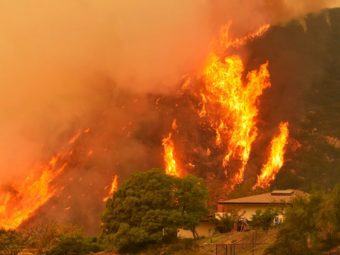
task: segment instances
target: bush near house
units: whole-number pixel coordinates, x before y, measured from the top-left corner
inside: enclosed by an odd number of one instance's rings
[[[255,214],[253,215],[249,224],[252,228],[257,229],[267,230],[273,226],[274,220],[278,215],[278,211],[274,209],[270,208],[269,208],[265,210],[256,210]]]
[[[226,214],[221,217],[217,218],[214,218],[213,222],[215,226],[216,231],[217,231],[220,233],[226,233],[231,231],[232,230],[233,230],[235,224],[238,220],[238,219],[237,215],[231,214]]]

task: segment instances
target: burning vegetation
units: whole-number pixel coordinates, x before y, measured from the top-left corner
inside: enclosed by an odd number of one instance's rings
[[[224,169],[226,169],[225,174],[229,177],[231,188],[243,181],[245,168],[249,159],[252,145],[256,138],[257,134],[256,119],[258,111],[257,106],[258,97],[260,96],[265,88],[270,87],[268,67],[268,64],[262,65],[258,71],[253,71],[248,74],[246,83],[243,81],[242,76],[244,71],[244,67],[242,61],[239,56],[226,57],[222,62],[218,57],[213,55],[208,62],[205,72],[205,90],[202,94],[203,109],[200,113],[201,118],[207,116],[212,127],[216,133],[216,145],[224,149],[225,151],[222,163]],[[227,171],[229,164],[232,160],[240,161],[240,165],[232,177]]]
[[[215,52],[211,53],[207,60],[202,76],[203,78],[194,92],[198,91],[200,108],[197,113],[202,120],[207,122],[214,133],[215,146],[218,152],[222,154],[222,159],[220,164],[225,176],[225,190],[229,192],[234,190],[235,186],[241,184],[244,180],[245,171],[251,154],[253,144],[258,136],[258,129],[257,125],[259,109],[259,100],[265,89],[271,88],[270,75],[267,62],[263,64],[256,70],[250,71],[246,73],[243,61],[240,55],[235,54],[231,55],[226,51],[231,48],[238,49],[243,45],[257,37],[261,36],[269,29],[269,25],[263,25],[255,32],[238,39],[230,39],[229,36],[230,23],[223,30],[219,45],[225,47],[220,56]],[[167,137],[163,139],[165,169],[167,174],[176,176],[180,176],[180,172],[175,157],[175,150],[171,132]],[[265,171],[273,179],[282,166],[284,159],[284,146],[279,147],[275,138],[272,144],[274,150],[267,160],[269,162],[276,161],[279,154],[280,160],[280,164],[276,163],[267,163],[266,165],[270,164]],[[212,149],[208,147],[206,150],[207,154],[202,156],[209,157]],[[265,188],[269,186],[269,180],[265,185],[263,184],[258,187]],[[285,126],[286,133],[284,135],[288,136],[288,122]],[[192,79],[186,79],[184,88],[187,88],[187,84]],[[174,121],[176,128],[172,129],[177,129],[176,121]]]
[[[175,148],[174,144],[172,140],[172,135],[170,132],[169,135],[162,140],[162,144],[164,148],[164,158],[165,170],[166,174],[178,177],[181,175],[181,172],[176,161],[175,156]]]
[[[106,195],[103,199],[103,202],[105,202],[115,194],[118,189],[118,176],[116,175],[114,175],[111,185],[109,186],[107,197]]]
[[[56,180],[65,170],[70,157],[73,153],[72,145],[84,134],[89,133],[89,128],[84,130],[78,130],[70,139],[65,147],[61,151],[51,158],[51,160],[45,165],[37,166],[32,175],[28,176],[21,182],[3,187],[0,193],[0,227],[7,229],[15,229],[28,219],[33,216],[38,209],[49,201],[53,197],[62,190],[62,187],[54,185]]]
[[[222,30],[218,43],[213,44],[214,48],[206,56],[203,67],[193,73],[187,73],[181,83],[169,93],[154,91],[143,93],[121,88],[110,78],[105,77],[98,83],[103,84],[90,98],[95,106],[84,120],[79,121],[79,114],[72,125],[68,126],[61,137],[43,152],[42,163],[34,164],[22,177],[1,183],[0,198],[0,227],[8,229],[18,228],[37,215],[83,224],[88,228],[99,225],[97,221],[105,201],[114,195],[118,188],[118,179],[123,180],[133,172],[162,166],[168,175],[179,177],[192,174],[203,178],[219,196],[225,196],[240,188],[249,192],[253,189],[266,189],[276,184],[276,179],[283,171],[288,176],[295,176],[304,165],[302,153],[296,161],[301,165],[291,163],[289,151],[321,154],[308,149],[312,147],[298,139],[317,132],[312,124],[308,134],[292,137],[309,123],[314,123],[314,106],[305,105],[309,115],[303,120],[309,122],[300,124],[298,114],[293,112],[300,107],[301,92],[295,92],[300,85],[307,91],[313,80],[310,74],[303,81],[297,68],[306,68],[301,59],[307,59],[309,71],[304,73],[319,75],[316,80],[322,80],[322,72],[318,72],[321,63],[333,63],[326,58],[323,50],[313,49],[316,44],[328,45],[321,35],[304,53],[304,48],[318,32],[308,30],[300,21],[295,21],[285,27],[271,26],[265,22],[252,32],[240,37],[232,37],[231,32],[233,22],[229,22]],[[321,18],[322,31],[327,31],[329,37],[334,36],[331,31],[338,20],[336,14],[328,14]],[[337,161],[335,154],[322,156],[332,177]],[[333,130],[327,129],[323,135],[339,136]],[[290,40],[291,31],[300,39],[296,42]],[[302,178],[294,178],[297,187]],[[315,93],[323,93],[323,88],[317,88]],[[314,141],[322,141],[320,134]],[[313,60],[321,56],[323,61]],[[331,119],[339,119],[336,113]],[[282,48],[286,49],[282,53],[277,50]],[[331,92],[326,99],[333,98]],[[116,173],[112,179],[112,168]],[[311,58],[309,52],[316,52]],[[92,129],[78,129],[88,126]],[[301,56],[295,52],[303,52]]]
[[[187,138],[177,124],[178,120],[182,127],[187,125],[182,115],[172,120],[170,132],[160,140],[163,147],[163,158],[165,172],[169,175],[180,177],[187,173],[200,175],[195,168],[205,165],[200,162],[213,162],[221,171],[222,175],[218,174],[215,178],[220,178],[224,183],[224,192],[231,192],[235,187],[243,182],[247,165],[251,155],[253,144],[256,140],[259,132],[257,127],[260,98],[264,91],[271,87],[268,61],[262,64],[257,69],[247,72],[241,56],[235,53],[229,55],[228,50],[233,49],[237,51],[241,46],[263,34],[269,29],[269,25],[264,25],[254,32],[239,39],[227,39],[230,35],[222,34],[220,45],[224,46],[224,50],[216,49],[208,57],[204,69],[195,82],[195,78],[186,79],[180,97],[192,98],[190,109],[195,109],[184,117],[189,119],[190,113],[195,123],[201,126],[199,133],[203,132],[206,140],[203,144],[190,144],[195,148],[186,147]],[[1,193],[3,204],[1,208],[0,226],[7,228],[16,228],[33,215],[53,197],[62,190],[61,186],[54,185],[55,180],[67,169],[74,147],[82,136],[89,133],[89,129],[77,131],[68,142],[66,147],[59,153],[39,172],[37,177],[30,177],[18,186],[12,185],[10,190],[5,190]],[[277,145],[277,139],[283,140],[280,136],[272,141],[272,152],[263,168],[257,187],[266,188],[273,179],[283,164],[284,146]],[[106,202],[116,191],[118,187],[118,175],[115,175],[112,182],[109,186],[107,194],[101,199]],[[133,124],[130,120],[121,129],[128,139],[133,131]],[[86,159],[94,158],[94,150],[86,145]],[[69,211],[73,205],[65,205],[65,210]],[[190,132],[196,133],[195,126],[191,126]],[[288,126],[285,126],[286,131],[283,135],[288,135]],[[280,157],[280,162],[276,163],[276,157]],[[209,174],[210,169],[206,169],[205,175]],[[139,99],[135,97],[134,101],[138,103]],[[197,84],[192,86],[192,80]],[[156,105],[160,102],[157,98]],[[88,185],[93,186],[92,181]],[[179,107],[176,103],[174,108]],[[216,158],[212,158],[212,153]]]
[[[287,144],[289,135],[288,124],[287,122],[282,122],[279,126],[279,133],[275,136],[271,142],[270,147],[269,156],[266,162],[261,169],[261,173],[258,177],[257,182],[254,188],[265,188],[269,187],[272,182],[274,181],[277,174],[284,163],[285,148]]]
[[[175,147],[174,143],[172,139],[172,132],[170,132],[166,138],[165,136],[162,140],[163,149],[164,165],[165,171],[167,175],[169,175],[179,177],[183,175],[182,171],[180,168],[176,159],[175,152]],[[177,121],[178,120],[174,119],[171,126],[173,132],[177,130]]]

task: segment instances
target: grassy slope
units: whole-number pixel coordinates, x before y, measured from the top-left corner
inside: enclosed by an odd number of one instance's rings
[[[223,234],[217,234],[210,238],[204,238],[194,242],[192,246],[188,244],[186,248],[185,241],[180,241],[177,243],[159,248],[151,248],[140,254],[145,255],[163,254],[172,255],[215,255],[216,244],[229,243],[233,241],[250,244],[252,243],[254,231],[247,232],[234,232]],[[256,238],[257,242],[262,244],[256,246],[254,255],[258,255],[263,254],[263,252],[269,244],[274,242],[277,231],[273,229],[266,232],[264,231],[256,231]],[[239,255],[248,255],[252,254],[252,245],[247,245],[246,247],[242,247],[238,248],[237,253]]]

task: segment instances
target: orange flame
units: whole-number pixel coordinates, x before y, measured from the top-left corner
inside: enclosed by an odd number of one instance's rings
[[[33,215],[35,211],[48,201],[56,194],[56,188],[51,186],[51,182],[62,173],[66,166],[66,162],[59,167],[55,167],[58,163],[59,157],[54,157],[47,166],[42,169],[41,174],[37,177],[31,176],[26,178],[23,183],[17,186],[12,185],[10,190],[3,190],[0,196],[0,227],[7,229],[14,229],[20,226],[21,223]]]
[[[243,180],[245,167],[249,159],[252,145],[257,136],[256,118],[258,113],[257,104],[258,98],[262,95],[263,90],[271,86],[269,79],[268,63],[261,65],[259,69],[248,73],[245,82],[242,78],[244,71],[244,66],[240,56],[228,56],[223,62],[215,55],[211,55],[204,72],[205,81],[205,87],[202,96],[203,110],[200,114],[201,116],[208,115],[212,126],[216,132],[216,146],[228,145],[223,161],[223,166],[226,167],[231,160],[237,160],[241,162],[241,166],[233,177],[232,185],[240,184]]]
[[[181,172],[177,164],[174,153],[175,147],[174,149],[174,144],[172,140],[172,133],[169,133],[169,134],[167,137],[163,138],[162,143],[164,149],[164,153],[165,171],[167,175],[169,175],[179,177],[181,174]]]
[[[263,64],[259,68],[248,73],[244,79],[245,70],[243,62],[239,55],[228,56],[222,60],[217,54],[213,53],[209,57],[204,71],[205,85],[201,93],[202,108],[199,113],[200,117],[207,117],[216,134],[216,145],[226,149],[222,164],[225,170],[229,165],[230,161],[235,160],[241,164],[230,180],[230,188],[233,189],[235,185],[239,184],[243,181],[245,168],[250,156],[252,145],[257,136],[256,118],[258,114],[257,103],[259,98],[262,94],[263,90],[271,86],[268,67],[268,63]],[[269,29],[270,25],[264,25],[254,32],[243,37],[234,39],[230,39],[229,33],[231,22],[222,29],[220,40],[220,45],[224,46],[224,51],[232,47],[237,49],[257,37],[262,36]],[[229,175],[227,169],[224,174]]]
[[[279,134],[273,138],[271,142],[270,149],[270,153],[266,163],[263,166],[261,170],[261,174],[259,175],[256,183],[253,188],[268,188],[272,181],[274,181],[277,174],[284,163],[284,159],[285,149],[288,139],[289,133],[288,126],[288,122],[282,122],[279,126]]]
[[[221,32],[220,40],[220,44],[226,49],[233,48],[238,48],[245,45],[246,43],[255,39],[256,38],[260,37],[268,31],[270,27],[270,24],[265,24],[260,27],[255,31],[244,36],[240,38],[232,39],[230,39],[230,30],[232,23],[233,22],[229,22],[229,23],[222,27]]]
[[[114,175],[112,183],[111,183],[108,195],[105,198],[104,196],[103,202],[105,202],[110,198],[117,192],[118,188],[118,176],[116,175]]]
[[[0,228],[9,229],[13,229],[17,228],[26,220],[33,216],[35,212],[57,194],[58,190],[53,184],[56,179],[65,169],[67,165],[67,159],[72,153],[72,149],[66,147],[49,161],[45,166],[38,167],[31,172],[35,173],[27,177],[26,177],[22,183],[15,183],[2,188],[0,191]],[[71,138],[68,145],[74,144],[81,134],[81,132],[77,131],[76,135]]]

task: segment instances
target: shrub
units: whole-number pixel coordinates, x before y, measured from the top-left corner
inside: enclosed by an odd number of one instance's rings
[[[222,217],[218,218],[214,218],[214,222],[215,228],[218,232],[222,233],[226,233],[231,231],[234,227],[234,225],[237,221],[237,219],[234,215],[230,214],[227,214]]]
[[[70,235],[76,236],[77,235],[81,235],[81,231],[78,226],[70,225],[58,224],[55,222],[43,222],[45,223],[36,224],[23,230],[22,229],[22,234],[25,239],[27,247],[37,250],[38,254],[44,254],[56,245],[57,245],[63,236]]]
[[[263,211],[261,210],[256,210],[256,212],[252,217],[250,223],[249,223],[253,228],[258,229],[268,230],[273,224],[275,217],[277,217],[278,213],[278,211],[270,208],[267,209]]]
[[[58,243],[45,254],[48,255],[83,255],[88,254],[92,252],[97,252],[101,251],[101,247],[100,246],[95,238],[85,238],[79,235],[77,236],[70,236],[66,235],[61,237]]]

